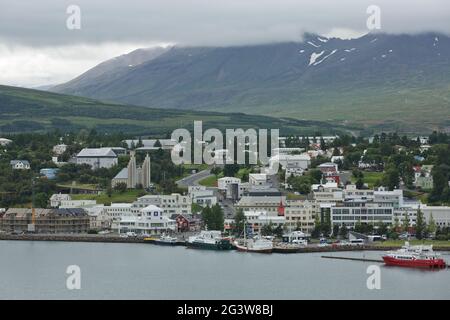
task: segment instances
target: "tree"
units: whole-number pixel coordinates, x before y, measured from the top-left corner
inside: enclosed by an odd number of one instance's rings
[[[409,217],[408,213],[406,212],[403,219],[402,224],[402,231],[407,232],[409,231],[410,224]]]
[[[339,226],[338,224],[334,224],[333,227],[333,237],[337,237],[339,233]]]
[[[311,234],[312,237],[314,238],[318,238],[320,236],[321,230],[321,223],[320,219],[319,214],[316,214],[315,217],[314,228]]]
[[[123,182],[119,182],[121,183],[117,183],[114,187],[114,190],[119,192],[122,193],[126,192],[127,190],[127,184]]]
[[[419,207],[417,213],[415,231],[416,234],[416,238],[420,240],[424,238],[426,230],[426,224],[424,220],[424,217],[422,212]]]
[[[262,226],[261,230],[261,234],[264,236],[270,236],[274,233],[273,224],[272,222],[269,222],[269,224],[266,224]]]
[[[356,182],[356,188],[359,189],[363,189],[364,185],[364,182],[362,178],[358,178],[358,180]]]
[[[346,238],[347,236],[348,231],[346,226],[345,225],[341,225],[339,230],[339,234],[342,238]]]
[[[430,214],[429,222],[428,224],[427,231],[429,235],[435,235],[437,230],[437,227],[434,219],[432,214]]]
[[[209,206],[205,207],[202,211],[202,217],[204,225],[210,230],[218,230],[222,231],[224,227],[224,217],[222,208],[217,204],[210,208]]]
[[[234,217],[234,234],[237,236],[239,236],[244,233],[243,232],[244,228],[244,224],[246,220],[243,209],[242,210],[241,208],[237,210]]]
[[[160,149],[162,148],[162,145],[159,139],[155,142],[154,147]]]

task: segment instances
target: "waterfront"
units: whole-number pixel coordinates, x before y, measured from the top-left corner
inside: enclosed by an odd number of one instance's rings
[[[1,241],[0,246],[1,261],[0,266],[0,299],[7,299],[232,299],[440,299],[450,299],[450,272],[446,270],[432,271],[385,267],[381,265],[381,290],[369,290],[366,285],[367,275],[366,270],[371,263],[325,259],[318,253],[285,255],[279,254],[266,255],[241,253],[234,251],[227,252],[195,250],[182,247],[162,247],[145,244],[124,244],[102,243]],[[78,265],[81,269],[81,290],[66,290],[66,268],[70,265]],[[335,254],[341,256],[373,258],[380,258],[380,252],[348,252]],[[447,252],[444,256],[448,262],[450,258]]]

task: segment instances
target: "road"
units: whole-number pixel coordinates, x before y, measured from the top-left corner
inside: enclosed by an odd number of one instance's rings
[[[179,187],[183,187],[186,188],[190,186],[195,186],[199,185],[199,182],[207,177],[213,175],[210,173],[210,169],[206,169],[201,171],[194,174],[188,176],[176,182]]]

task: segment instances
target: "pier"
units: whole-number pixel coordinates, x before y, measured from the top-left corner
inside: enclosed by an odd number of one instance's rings
[[[330,259],[347,260],[355,261],[370,262],[382,263],[385,262],[381,259],[374,259],[358,258],[350,257],[332,256],[320,256],[323,258]]]

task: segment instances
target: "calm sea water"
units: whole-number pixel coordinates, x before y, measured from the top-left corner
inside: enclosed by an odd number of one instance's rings
[[[274,254],[270,255],[196,250],[182,247],[163,247],[146,244],[108,244],[96,243],[0,241],[0,299],[208,299],[413,299],[450,299],[450,270],[431,271],[386,267],[381,264],[381,290],[369,290],[366,285],[367,267],[373,263],[324,259],[318,254],[292,254],[288,255]],[[81,269],[81,290],[68,290],[66,286],[66,270],[68,265],[78,265]],[[332,253],[335,255],[372,258],[380,258],[381,252]],[[450,255],[445,255],[446,260],[450,262]]]

